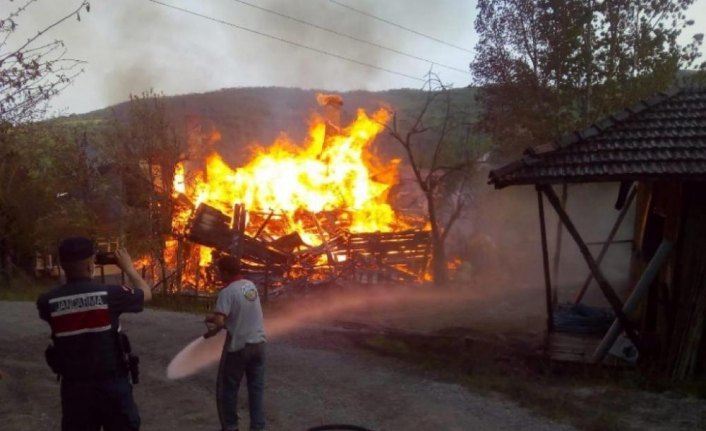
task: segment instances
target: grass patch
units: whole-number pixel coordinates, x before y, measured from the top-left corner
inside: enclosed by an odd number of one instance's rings
[[[38,297],[49,289],[57,285],[57,281],[50,279],[33,279],[26,276],[13,278],[11,281],[4,280],[0,285],[0,301],[35,301]]]
[[[59,280],[40,278],[36,279],[26,276],[20,276],[12,279],[9,283],[4,279],[0,281],[0,301],[36,301],[40,295],[50,289],[59,285]],[[146,304],[149,308],[181,312],[200,314],[204,314],[212,312],[216,301],[216,297],[204,296],[169,294],[164,294],[158,293],[153,295],[152,300]],[[270,308],[268,303],[263,303],[263,309]]]
[[[702,399],[706,399],[706,377],[702,377],[693,381],[684,383],[683,390],[687,393],[691,395]]]
[[[630,409],[631,399],[624,395],[634,388],[637,372],[618,371],[586,365],[564,365],[553,363],[533,352],[520,352],[486,341],[447,337],[395,336],[375,335],[361,341],[363,346],[376,352],[397,358],[436,373],[444,379],[465,385],[477,392],[490,395],[499,393],[519,404],[543,416],[560,422],[569,423],[581,430],[595,431],[640,429],[633,426],[623,413]]]

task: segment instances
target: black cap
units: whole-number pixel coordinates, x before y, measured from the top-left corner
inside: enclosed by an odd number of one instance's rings
[[[239,275],[241,271],[241,266],[239,260],[233,256],[229,255],[223,255],[216,262],[217,266],[220,271],[225,271],[232,275]]]
[[[70,237],[65,239],[60,243],[58,251],[60,262],[65,263],[75,262],[89,258],[95,254],[95,247],[93,241],[84,237]]]

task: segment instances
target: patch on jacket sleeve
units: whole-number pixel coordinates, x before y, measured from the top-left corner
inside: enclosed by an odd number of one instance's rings
[[[244,297],[249,301],[253,301],[258,298],[258,293],[257,288],[253,287],[243,291]]]

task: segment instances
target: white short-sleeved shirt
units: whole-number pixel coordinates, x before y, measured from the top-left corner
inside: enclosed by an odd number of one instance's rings
[[[232,352],[240,350],[248,343],[258,343],[266,341],[264,328],[263,315],[258,292],[256,286],[249,280],[241,279],[232,282],[219,293],[214,312],[225,315],[225,326],[229,335],[229,342],[225,350]]]

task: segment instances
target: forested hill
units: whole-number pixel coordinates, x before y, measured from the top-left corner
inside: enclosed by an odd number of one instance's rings
[[[219,150],[229,159],[241,157],[243,149],[254,143],[269,144],[284,131],[298,143],[305,137],[312,112],[324,113],[316,100],[316,94],[324,91],[276,87],[233,88],[204,93],[164,97],[167,112],[175,122],[197,120],[202,126],[218,130],[223,135]],[[359,107],[371,112],[383,106],[388,106],[401,113],[416,113],[421,109],[427,94],[421,90],[399,89],[379,92],[359,91],[335,93],[343,97],[342,124],[346,125],[353,119]],[[128,108],[128,101],[104,109],[79,116],[69,117],[77,120],[107,118],[115,115],[123,119]],[[475,91],[472,87],[452,90],[454,103],[469,111],[475,111]],[[401,147],[382,135],[377,142],[379,150],[388,155],[400,155]]]

